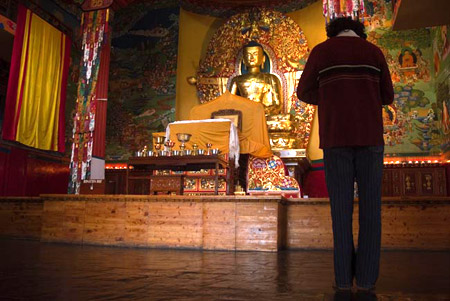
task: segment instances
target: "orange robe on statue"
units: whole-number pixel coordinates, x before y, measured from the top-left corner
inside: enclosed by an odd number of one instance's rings
[[[193,107],[190,112],[189,119],[194,120],[208,119],[212,118],[211,114],[216,111],[231,109],[241,111],[242,115],[242,131],[238,131],[239,135],[239,139],[240,153],[245,154],[250,154],[256,157],[266,158],[272,156],[266,122],[264,108],[261,104],[240,96],[234,95],[227,91],[217,98],[209,102]]]

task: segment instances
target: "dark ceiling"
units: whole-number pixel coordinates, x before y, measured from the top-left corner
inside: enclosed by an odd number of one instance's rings
[[[284,13],[298,10],[320,0],[173,0],[178,2],[183,9],[196,13],[209,15],[217,17],[228,17],[243,10],[254,7],[273,9]],[[450,17],[449,8],[450,10],[450,0],[402,0],[393,28],[395,30],[425,27],[448,24]],[[113,10],[119,10],[126,7],[131,4],[141,2],[157,2],[159,3],[165,0],[114,0],[113,5]],[[83,2],[83,0],[63,0],[66,1],[72,1]]]
[[[450,0],[402,0],[399,4],[397,11],[396,9],[395,20],[393,26],[393,30],[402,30],[450,24]]]
[[[206,14],[216,16],[224,16],[233,14],[242,10],[243,9],[254,7],[274,9],[283,12],[287,12],[300,9],[319,0],[178,0],[180,6],[187,10],[201,14]],[[112,7],[115,11],[122,9],[134,3],[143,2],[160,2],[164,0],[114,0]],[[61,0],[64,1],[72,1],[76,3],[81,4],[84,0]]]
[[[240,12],[244,9],[255,7],[273,9],[284,13],[298,10],[318,0],[180,0],[181,7],[187,10],[201,14],[205,14],[219,17],[228,16]]]

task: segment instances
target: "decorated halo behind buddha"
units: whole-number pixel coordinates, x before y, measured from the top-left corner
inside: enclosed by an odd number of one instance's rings
[[[204,103],[216,98],[228,89],[232,91],[233,79],[246,74],[245,65],[243,59],[245,45],[252,41],[258,43],[264,51],[265,61],[261,71],[265,77],[270,77],[270,81],[279,81],[279,90],[275,95],[281,99],[270,99],[275,105],[265,110],[273,149],[293,148],[306,148],[308,143],[311,124],[314,114],[314,107],[301,102],[296,98],[295,90],[309,52],[306,40],[299,26],[293,20],[279,12],[262,9],[253,9],[236,15],[228,19],[216,32],[209,43],[206,54],[199,67],[196,77],[196,85],[200,102]],[[281,145],[276,141],[283,141],[288,143]],[[277,137],[272,137],[275,132]]]

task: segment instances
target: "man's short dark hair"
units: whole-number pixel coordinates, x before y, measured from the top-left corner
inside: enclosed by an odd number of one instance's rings
[[[365,33],[365,29],[364,24],[349,17],[341,17],[339,18],[333,19],[327,26],[326,28],[327,36],[331,38],[336,36],[341,32],[345,30],[350,30],[354,31],[357,35],[366,40],[367,36]]]

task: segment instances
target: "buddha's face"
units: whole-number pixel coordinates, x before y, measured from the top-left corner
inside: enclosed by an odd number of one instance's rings
[[[264,58],[263,49],[259,46],[250,46],[252,47],[248,47],[244,48],[243,53],[243,60],[245,65],[249,67],[254,67],[261,66],[264,62]]]

